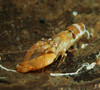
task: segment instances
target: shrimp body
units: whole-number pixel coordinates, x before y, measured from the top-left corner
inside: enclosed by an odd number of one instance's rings
[[[47,40],[43,40],[39,41],[31,47],[27,53],[24,58],[24,62],[21,62],[21,63],[17,65],[17,70],[22,73],[25,73],[32,70],[35,71],[33,70],[37,70],[47,66],[54,62],[54,61],[60,54],[62,57],[66,55],[65,51],[66,53],[66,49],[67,50],[79,40],[85,32],[87,32],[86,28],[85,30],[85,25],[81,23],[75,23],[77,24],[73,24],[66,29],[66,30],[59,33],[52,38],[51,38]]]

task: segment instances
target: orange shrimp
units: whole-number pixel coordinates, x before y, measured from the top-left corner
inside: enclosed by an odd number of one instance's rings
[[[55,59],[61,55],[62,57],[66,57],[66,50],[67,50],[79,40],[85,32],[89,32],[85,29],[85,25],[81,23],[75,23],[77,24],[73,24],[66,29],[66,30],[61,32],[53,37],[54,38],[50,38],[47,40],[43,40],[39,41],[31,47],[27,53],[24,58],[24,62],[21,62],[21,63],[17,65],[17,71],[23,73],[25,73],[29,71],[34,70],[32,71],[37,70],[43,68],[49,65],[54,62]]]

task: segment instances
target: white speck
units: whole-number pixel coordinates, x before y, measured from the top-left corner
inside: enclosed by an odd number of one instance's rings
[[[68,44],[68,42],[64,42],[63,47],[66,47]]]
[[[49,38],[48,41],[51,41],[53,39]]]
[[[65,51],[66,51],[65,47],[64,50]]]
[[[43,38],[41,38],[41,40],[46,40]]]
[[[73,39],[72,38],[71,43],[74,43],[75,41],[75,39]]]
[[[42,44],[43,45],[44,45],[43,41]]]
[[[67,54],[67,53],[65,53],[64,55],[66,58]]]
[[[50,63],[49,59],[48,61],[48,65]]]
[[[72,13],[75,17],[76,15],[77,17],[78,13],[77,11],[73,11]]]
[[[87,42],[86,44],[82,44],[81,47],[83,49],[88,45]]]

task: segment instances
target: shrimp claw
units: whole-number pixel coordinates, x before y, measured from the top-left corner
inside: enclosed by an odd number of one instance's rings
[[[18,72],[25,73],[29,71],[34,70],[40,69],[46,66],[47,66],[53,62],[56,57],[55,53],[48,53],[50,54],[45,54],[31,60],[27,61],[25,61],[17,65],[17,68]]]

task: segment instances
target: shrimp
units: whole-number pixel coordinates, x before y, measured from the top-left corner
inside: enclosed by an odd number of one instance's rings
[[[77,24],[73,24],[70,26],[65,30],[59,33],[52,38],[50,38],[47,40],[41,40],[39,41],[31,47],[27,53],[24,58],[24,62],[22,62],[18,64],[17,64],[16,68],[17,66],[17,71],[21,73],[25,73],[31,71],[32,69],[32,71],[40,69],[45,67],[53,63],[55,59],[57,59],[59,56],[60,54],[62,57],[66,57],[67,56],[66,51],[73,45],[86,33],[87,33],[89,37],[89,34],[85,27],[86,26],[82,23],[75,23]]]

